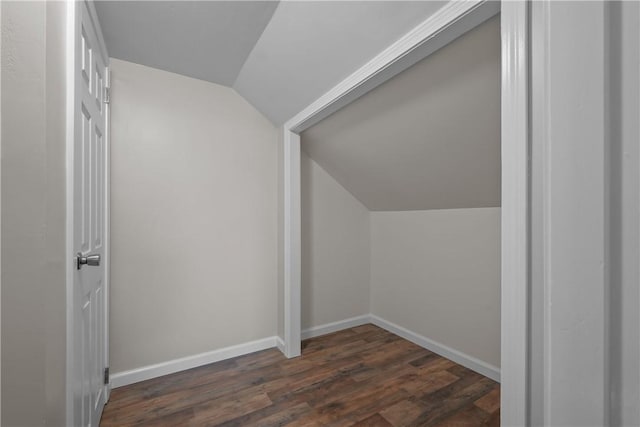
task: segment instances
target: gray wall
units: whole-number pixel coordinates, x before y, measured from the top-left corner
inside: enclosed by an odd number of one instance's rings
[[[112,243],[110,335],[111,367],[115,373],[276,335],[277,321],[277,131],[264,117],[230,88],[119,60],[112,60],[112,188]]]
[[[611,105],[613,130],[611,146],[612,173],[611,210],[611,304],[610,343],[612,351],[611,360],[612,403],[612,425],[640,425],[640,346],[638,328],[640,324],[640,296],[639,287],[640,231],[638,218],[640,171],[638,161],[640,154],[638,143],[640,136],[640,83],[638,79],[640,54],[640,5],[636,2],[620,2],[612,5],[612,82]]]
[[[500,208],[477,208],[442,210],[389,212],[371,212],[371,313],[434,341],[499,368],[500,360]]]
[[[64,266],[65,244],[65,155],[65,4],[58,2],[2,2],[2,110],[3,116],[2,139],[2,213],[2,425],[11,426],[63,425],[65,406],[65,271]]]
[[[301,156],[302,229],[302,329],[334,322],[369,313],[370,284],[370,242],[369,211],[315,162],[302,151]]]

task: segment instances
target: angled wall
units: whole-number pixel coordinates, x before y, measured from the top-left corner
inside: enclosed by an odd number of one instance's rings
[[[500,153],[501,106],[500,17],[495,16],[402,72],[302,133],[303,147],[307,154],[371,211],[418,210],[493,207],[500,205],[501,176]]]
[[[315,162],[302,151],[301,156],[302,229],[302,330],[370,313],[369,301],[370,297],[369,283],[370,279],[369,264],[370,254],[369,211]]]

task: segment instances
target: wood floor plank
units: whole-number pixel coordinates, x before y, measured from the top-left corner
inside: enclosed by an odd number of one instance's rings
[[[371,426],[390,427],[432,425],[449,426],[499,426],[500,412],[499,384],[481,375],[373,325],[368,324],[303,341],[302,357],[287,359],[276,349],[266,350],[113,390],[101,421],[101,426],[251,426],[358,427]]]
[[[499,409],[495,411],[485,423],[485,427],[500,427],[501,424],[500,419],[500,409]]]
[[[310,397],[308,401],[311,406],[318,408],[333,404],[343,404],[352,400],[362,395],[372,396],[379,395],[384,392],[386,387],[393,385],[391,381],[398,378],[413,372],[413,368],[407,365],[395,370],[389,370],[365,381],[358,383],[351,387],[347,387],[337,390],[326,398],[316,395]]]
[[[168,415],[149,419],[126,422],[116,418],[117,417],[102,418],[100,425],[104,427],[119,427],[140,426],[144,425],[146,427],[164,427],[183,426],[191,424],[194,418],[194,413],[193,408],[188,408],[175,412]]]
[[[499,409],[500,405],[500,391],[499,387],[495,387],[494,389],[481,398],[474,402],[476,406],[488,413],[492,414]]]
[[[380,414],[394,427],[408,426],[422,414],[423,408],[417,404],[408,400],[403,400],[382,410]]]
[[[480,427],[485,425],[490,416],[490,415],[474,405],[467,405],[461,410],[457,411],[451,416],[447,418],[443,421],[437,424],[437,427]]]
[[[417,424],[427,426],[436,425],[441,421],[451,416],[455,413],[462,410],[476,400],[487,393],[495,386],[495,382],[487,378],[483,377],[464,388],[457,390],[440,401],[433,396],[441,391],[446,389],[446,387],[431,395],[431,399],[430,403],[416,421]],[[453,386],[458,383],[465,383],[462,379],[451,385]]]
[[[412,366],[418,367],[422,366],[427,363],[435,359],[441,358],[438,355],[429,351],[425,350],[426,354],[419,358],[411,362]]]
[[[353,396],[351,400],[345,401],[336,401],[317,409],[317,415],[315,420],[319,425],[326,426],[330,425],[336,427],[350,426],[375,414],[380,408],[384,408],[392,405],[408,397],[407,393],[402,390],[385,387],[380,389],[378,393],[372,392],[358,396]]]
[[[195,407],[194,412],[195,415],[192,423],[196,425],[210,426],[219,425],[224,422],[238,418],[248,413],[267,407],[272,404],[266,393],[261,393],[257,394],[252,394],[246,398],[230,399],[203,403]]]
[[[214,381],[221,375],[228,375],[236,370],[237,365],[233,359],[230,359],[209,365],[188,370],[137,383],[124,387],[113,389],[111,393],[110,406],[114,410],[118,410],[128,405],[142,401],[151,397],[191,387],[197,384],[205,384]]]
[[[287,425],[296,420],[302,415],[310,413],[312,410],[307,403],[303,402],[291,407],[275,412],[268,416],[264,417],[255,416],[253,420],[249,418],[238,423],[237,426],[253,426],[266,427]],[[260,416],[262,411],[257,411],[253,413]]]
[[[353,425],[353,427],[393,427],[388,421],[379,414],[375,414]]]
[[[427,376],[421,375],[418,373],[414,373],[408,376],[401,377],[403,389],[412,395],[423,395],[432,393],[445,387],[459,380],[459,378],[451,373],[446,371],[439,371],[437,372],[431,373]]]

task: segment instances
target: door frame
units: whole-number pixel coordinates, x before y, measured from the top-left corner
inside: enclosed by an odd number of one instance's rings
[[[384,82],[495,15],[501,13],[502,80],[501,132],[502,140],[501,291],[501,416],[503,425],[527,425],[528,415],[529,294],[530,204],[529,69],[529,37],[530,7],[526,0],[500,2],[480,0],[462,2],[451,1],[400,39],[286,122],[281,129],[282,147],[282,242],[281,255],[284,334],[281,345],[284,355],[291,358],[301,355],[301,218],[300,133]]]
[[[66,249],[65,259],[66,301],[66,345],[65,400],[67,425],[76,425],[74,418],[73,388],[75,379],[74,370],[74,283],[75,265],[74,242],[74,144],[76,120],[75,109],[78,101],[75,88],[76,76],[76,45],[80,31],[80,7],[85,3],[95,28],[100,51],[104,54],[104,62],[106,66],[106,86],[110,87],[110,74],[109,57],[93,0],[66,0],[66,140],[65,144],[66,180],[65,184],[66,202],[66,221],[65,225]],[[105,187],[104,214],[105,226],[104,249],[105,289],[104,307],[105,323],[105,364],[109,367],[109,331],[110,253],[110,105],[105,104],[106,125],[104,139],[106,155],[105,160]],[[109,398],[111,384],[105,385],[105,403]]]

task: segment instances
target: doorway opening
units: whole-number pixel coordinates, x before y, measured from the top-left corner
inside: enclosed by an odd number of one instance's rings
[[[528,253],[528,169],[528,53],[528,10],[525,4],[503,3],[500,8],[501,79],[500,84],[501,156],[500,271],[501,285],[500,296],[501,348],[500,353],[503,419],[508,424],[526,424],[527,405],[528,281],[527,259]],[[427,21],[407,39],[399,41],[286,123],[283,132],[283,182],[282,271],[283,319],[281,350],[290,358],[301,354],[302,322],[302,248],[301,133],[382,83],[499,13],[494,2],[472,5],[468,10],[441,10],[442,14]]]

